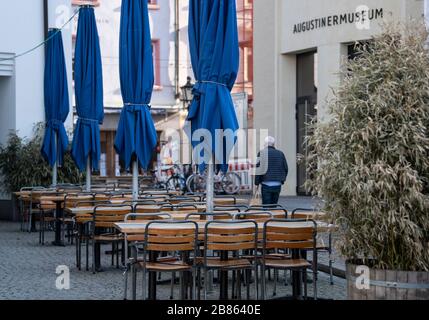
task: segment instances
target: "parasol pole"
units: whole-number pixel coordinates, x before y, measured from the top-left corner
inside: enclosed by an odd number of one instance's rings
[[[55,187],[58,185],[58,148],[58,138],[57,134],[55,134],[55,138],[56,154],[56,158],[52,171],[52,186]]]
[[[88,156],[87,160],[86,177],[86,190],[87,192],[91,192],[91,173],[92,175],[91,163],[90,156]]]
[[[212,156],[209,164],[208,165],[207,187],[207,193],[206,197],[207,205],[207,212],[209,213],[213,213],[214,211],[214,157]]]
[[[132,166],[133,180],[132,184],[133,200],[136,201],[138,200],[139,196],[139,183],[138,178],[139,174],[138,161],[136,160],[134,160]]]

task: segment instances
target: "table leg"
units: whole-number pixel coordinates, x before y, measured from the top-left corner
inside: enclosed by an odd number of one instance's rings
[[[228,300],[228,271],[224,271],[222,270],[218,273],[220,273],[220,300]],[[225,251],[221,252],[221,260],[223,261],[227,261],[228,259],[228,252],[223,252]]]
[[[54,246],[65,246],[61,236],[62,226],[63,210],[61,204],[61,202],[56,202],[56,220],[55,224],[56,224],[55,236],[55,240],[53,243]]]
[[[301,299],[302,297],[301,286],[302,288],[302,279],[300,275],[300,272],[298,271],[293,270],[292,273],[292,280],[293,298],[296,299]],[[300,257],[300,251],[298,250],[293,250],[292,253],[292,258],[295,259],[299,259]]]
[[[155,301],[157,298],[157,292],[156,294],[157,288],[157,273],[155,272],[149,272],[149,300],[151,300]],[[157,258],[157,252],[150,252],[149,257],[149,261],[152,262],[156,262]]]

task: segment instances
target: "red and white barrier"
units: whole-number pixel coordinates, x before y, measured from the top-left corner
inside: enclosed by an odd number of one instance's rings
[[[246,159],[244,160],[238,160],[229,164],[229,171],[237,173],[241,178],[241,191],[244,192],[251,192],[253,189],[253,180],[251,174],[250,175],[252,166],[250,160]]]

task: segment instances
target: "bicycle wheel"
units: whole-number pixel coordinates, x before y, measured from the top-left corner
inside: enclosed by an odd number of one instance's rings
[[[167,190],[170,191],[185,191],[186,183],[186,181],[181,177],[173,176],[167,181],[166,186]]]
[[[189,193],[204,193],[206,190],[206,181],[205,177],[198,174],[194,174],[189,177],[186,183],[187,188]]]
[[[224,192],[228,195],[235,195],[239,193],[241,189],[241,178],[237,173],[229,172],[222,178],[222,188]]]

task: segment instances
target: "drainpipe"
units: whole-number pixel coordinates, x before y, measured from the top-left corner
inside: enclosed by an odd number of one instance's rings
[[[179,74],[179,53],[180,55],[179,47],[180,35],[179,14],[179,1],[181,0],[176,0],[174,1],[175,7],[175,23],[174,21],[175,29],[175,95],[176,99],[180,99],[180,93]]]
[[[48,12],[49,8],[48,1],[50,0],[43,0],[43,4],[44,22],[44,34],[45,40],[48,36],[49,28],[49,16]]]

